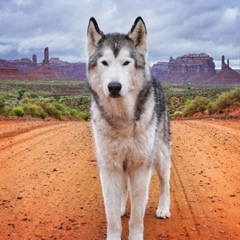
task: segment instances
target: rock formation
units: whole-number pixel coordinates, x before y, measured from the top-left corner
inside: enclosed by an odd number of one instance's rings
[[[69,76],[71,79],[84,80],[86,79],[86,63],[79,62],[75,63],[67,63],[69,62],[59,60],[59,58],[50,58],[50,64],[59,71],[60,71]]]
[[[49,49],[47,46],[44,50],[44,55],[43,64],[49,64]]]
[[[7,80],[5,79],[20,80],[28,80],[29,78],[27,76],[17,69],[13,67],[9,66],[4,66],[0,68],[0,79]]]
[[[158,78],[159,79],[160,79],[164,76],[169,72],[168,65],[168,63],[166,62],[159,62],[155,64],[151,67],[151,70],[154,76]]]
[[[37,65],[34,65],[30,58],[21,58],[23,59],[11,60],[6,60],[0,59],[0,68],[6,66],[18,69],[21,72],[25,74],[27,74],[36,69]]]
[[[197,74],[207,74],[211,75],[216,73],[215,69],[215,65],[212,58],[208,55],[204,53],[200,53],[202,54],[188,54],[174,59],[171,57],[168,65],[170,73],[186,74],[190,73]]]
[[[221,71],[215,76],[208,81],[212,83],[230,84],[240,84],[240,74],[239,74],[230,67],[229,59],[227,59],[227,65],[225,62],[225,57],[223,54],[222,58],[221,67]]]
[[[171,56],[166,68],[158,67],[164,64],[161,63],[155,64],[152,68],[153,73],[157,73],[155,76],[163,82],[187,82],[191,83],[198,82],[205,82],[216,74],[215,65],[212,58],[208,55],[204,53],[199,54],[189,54],[179,57],[175,59]]]
[[[32,57],[32,64],[33,66],[37,66],[37,57],[35,53]]]
[[[49,49],[47,46],[44,50],[44,58],[41,64],[37,64],[37,56],[34,54],[31,61],[29,58],[25,58],[18,60],[14,60],[8,61],[1,59],[0,60],[0,68],[4,66],[10,66],[15,68],[18,69],[25,74],[28,74],[28,76],[32,76],[35,78],[40,79],[40,76],[49,79],[54,76],[55,81],[57,76],[61,80],[67,80],[65,79],[72,80],[85,80],[86,78],[86,63],[79,62],[77,63],[70,63],[63,61],[59,60],[59,58],[49,58]],[[47,67],[45,70],[43,66],[49,66],[47,65],[51,65],[51,67]],[[54,74],[53,71],[57,71]],[[39,78],[37,75],[39,72]],[[47,77],[47,73],[49,74]]]
[[[31,79],[52,80],[69,80],[70,78],[66,75],[64,73],[60,72],[54,68],[51,64],[43,63],[42,65],[29,74],[28,73],[28,77],[33,78]]]
[[[47,46],[44,50],[44,57],[42,65],[38,67],[28,75],[30,77],[34,79],[51,80],[68,80],[71,78],[62,72],[58,71],[55,67],[50,64],[49,59],[49,49]]]
[[[188,54],[174,59],[171,56],[169,62],[159,62],[153,65],[151,69],[156,78],[162,82],[193,83],[203,83],[208,82],[217,83],[218,81],[221,83],[239,83],[239,74],[230,68],[228,59],[226,64],[225,61],[225,57],[222,55],[222,68],[217,78],[215,78],[216,73],[214,61],[210,56],[204,53],[199,54]],[[14,72],[16,73],[16,79],[20,79],[25,73],[30,79],[61,80],[86,80],[86,63],[79,62],[75,63],[71,63],[64,61],[62,61],[58,58],[49,58],[49,49],[47,46],[44,50],[44,58],[42,63],[37,64],[37,56],[34,54],[31,59],[27,58],[23,58],[19,60],[12,60],[8,61],[0,58],[0,66],[2,78],[7,79],[7,74],[8,72],[13,80]],[[9,70],[4,69],[7,65]],[[20,71],[17,74],[16,70]]]

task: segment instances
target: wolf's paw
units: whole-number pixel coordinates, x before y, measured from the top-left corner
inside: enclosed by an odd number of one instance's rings
[[[169,209],[170,208],[164,207],[158,207],[158,209],[156,211],[156,217],[159,218],[166,219],[164,218],[169,218],[171,215]]]

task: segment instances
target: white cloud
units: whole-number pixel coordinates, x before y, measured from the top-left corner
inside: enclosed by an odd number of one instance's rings
[[[0,43],[0,53],[4,54],[8,52],[13,50],[13,46],[11,45],[1,45]]]
[[[223,17],[225,21],[230,23],[234,23],[239,15],[239,8],[227,8],[224,12],[224,13]]]

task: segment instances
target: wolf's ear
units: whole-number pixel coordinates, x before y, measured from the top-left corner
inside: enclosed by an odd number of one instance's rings
[[[87,33],[87,47],[88,55],[91,56],[95,50],[99,43],[99,42],[104,35],[102,31],[99,28],[96,20],[94,19],[96,18],[91,17],[89,21]]]
[[[135,46],[139,52],[140,53],[144,55],[146,54],[147,50],[147,41],[146,43],[147,36],[147,32],[145,24],[142,18],[141,17],[137,17],[135,21],[129,33],[128,32],[128,37],[134,41],[135,45]]]

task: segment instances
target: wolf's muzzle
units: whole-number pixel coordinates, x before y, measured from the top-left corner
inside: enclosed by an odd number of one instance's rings
[[[110,95],[110,97],[117,98],[115,97],[119,97],[121,96],[120,93],[122,87],[121,83],[117,82],[111,82],[108,84],[108,88]]]

